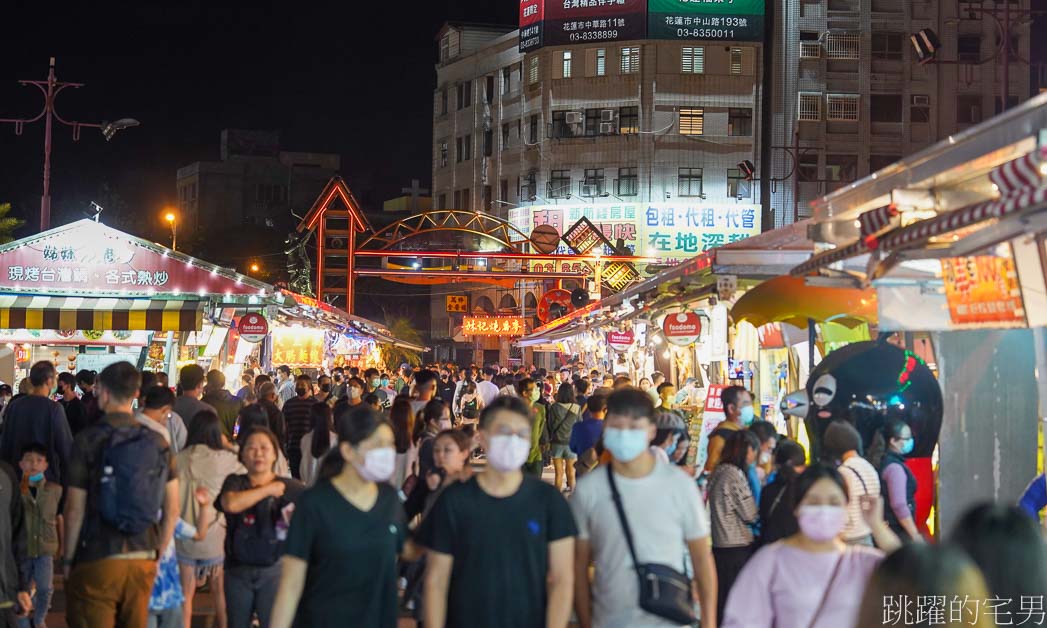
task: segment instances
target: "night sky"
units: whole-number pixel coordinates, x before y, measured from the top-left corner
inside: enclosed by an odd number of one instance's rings
[[[24,6],[4,7],[3,52],[0,56],[0,118],[29,117],[38,113],[44,101],[35,88],[19,86],[17,79],[46,79],[48,56],[56,56],[59,80],[86,83],[84,89],[63,91],[56,104],[64,118],[95,122],[133,116],[143,125],[120,133],[108,144],[96,129],[85,129],[79,143],[72,143],[72,129],[56,124],[52,166],[52,225],[82,217],[90,201],[121,202],[141,213],[158,216],[164,204],[175,202],[175,170],[194,161],[218,159],[219,131],[224,128],[279,129],[284,150],[340,153],[343,175],[368,209],[377,209],[415,177],[428,184],[431,174],[432,92],[435,83],[436,33],[445,20],[515,24],[516,0],[414,0],[398,2],[262,3],[188,0],[181,2],[105,6],[101,3],[79,3],[77,8],[34,12]],[[15,136],[12,124],[0,124],[0,202],[12,201],[14,212],[30,223],[17,234],[24,236],[36,230],[41,186],[43,122],[26,127],[22,136]]]

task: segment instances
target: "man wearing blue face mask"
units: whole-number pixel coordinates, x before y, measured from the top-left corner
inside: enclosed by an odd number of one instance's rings
[[[751,393],[742,386],[730,386],[723,389],[720,395],[725,418],[710,435],[708,443],[705,473],[711,474],[719,462],[726,438],[732,432],[747,428],[753,421],[755,417],[755,410]]]
[[[703,628],[716,627],[716,577],[710,546],[710,523],[700,494],[692,479],[670,464],[660,462],[647,446],[656,435],[655,410],[650,395],[636,388],[628,387],[613,392],[608,398],[603,436],[604,447],[613,456],[610,464],[599,468],[580,479],[570,503],[579,530],[575,551],[575,611],[581,628],[623,626],[648,628],[678,626],[684,623],[653,614],[640,607],[639,580],[636,565],[676,570],[681,568],[681,550],[686,548],[697,581]],[[589,564],[594,562],[599,566],[590,580]],[[628,532],[616,505],[616,499],[627,522]],[[687,605],[693,606],[687,583]],[[677,573],[684,582],[687,576]]]

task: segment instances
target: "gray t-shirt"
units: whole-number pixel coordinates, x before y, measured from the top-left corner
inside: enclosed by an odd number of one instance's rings
[[[645,612],[639,606],[638,580],[611,494],[606,468],[602,467],[580,479],[570,503],[578,529],[578,539],[590,541],[595,570],[592,592],[594,628],[660,628],[677,625]],[[638,559],[642,563],[658,563],[683,571],[687,541],[708,537],[710,533],[709,519],[696,484],[685,473],[671,465],[657,462],[651,473],[642,478],[628,478],[615,474],[615,480],[632,533]]]

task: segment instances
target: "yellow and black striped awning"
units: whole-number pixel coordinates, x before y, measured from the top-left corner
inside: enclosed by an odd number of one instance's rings
[[[187,331],[199,331],[202,327],[204,301],[188,301],[135,299],[0,295],[0,329],[104,330]]]

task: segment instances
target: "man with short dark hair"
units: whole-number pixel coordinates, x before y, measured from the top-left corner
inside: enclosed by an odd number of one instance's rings
[[[455,482],[445,488],[418,530],[418,541],[428,549],[424,593],[424,623],[427,628],[470,628],[478,626],[542,626],[550,628],[566,628],[570,616],[575,526],[566,501],[553,486],[520,471],[531,449],[531,415],[526,403],[519,397],[502,396],[483,409],[480,418],[480,439],[489,459],[485,470],[464,482]],[[495,574],[513,574],[509,579]]]
[[[500,393],[499,388],[492,380],[497,375],[497,371],[490,367],[483,369],[483,379],[477,382],[477,392],[483,400],[484,405],[490,405]]]
[[[451,377],[449,369],[443,368],[440,373],[440,377],[437,383],[437,396],[446,403],[448,407],[453,407],[456,390],[456,383]]]
[[[410,403],[415,416],[434,398],[437,390],[437,376],[433,371],[426,369],[420,369],[414,373],[414,377],[415,387],[414,386],[415,398]]]
[[[105,414],[100,422],[87,428],[78,435],[69,467],[69,485],[65,508],[66,538],[63,542],[67,623],[72,628],[93,628],[99,626],[146,626],[149,600],[156,573],[158,556],[171,540],[179,516],[177,471],[168,445],[159,434],[138,424],[132,414],[132,403],[140,389],[139,372],[129,362],[117,362],[106,367],[98,376],[98,401]],[[161,518],[159,525],[153,519],[139,531],[140,519],[127,520],[130,514],[154,509],[159,496],[149,491],[131,491],[126,488],[148,482],[146,477],[162,483]],[[102,494],[110,485],[115,490],[124,489],[115,498],[119,503],[108,508]],[[128,456],[128,446],[138,455]]]
[[[62,405],[73,437],[88,425],[87,411],[83,403],[78,396],[76,390],[76,380],[74,374],[67,372],[58,373],[57,384],[57,391],[61,396],[58,402]]]
[[[679,626],[681,622],[666,621],[641,609],[637,565],[652,564],[675,570],[684,581],[686,576],[679,572],[681,547],[687,548],[701,603],[701,626],[716,627],[717,580],[710,545],[710,526],[701,495],[692,479],[671,465],[657,460],[647,445],[655,436],[654,409],[650,396],[638,389],[630,387],[615,391],[607,399],[603,435],[604,448],[613,456],[611,463],[587,474],[579,481],[571,505],[579,530],[575,561],[575,610],[580,628],[630,626],[659,627]],[[616,501],[620,501],[635,550],[632,555]],[[590,565],[595,562],[599,566],[590,582]]]
[[[84,408],[87,425],[94,424],[100,418],[101,412],[93,389],[96,377],[96,373],[90,370],[82,369],[75,374],[76,383],[82,392],[80,399],[83,404]]]
[[[47,480],[66,486],[69,460],[73,439],[65,412],[61,405],[50,398],[56,386],[57,376],[55,367],[50,361],[40,361],[32,365],[29,375],[30,390],[28,394],[12,400],[7,408],[0,437],[0,459],[16,469],[17,477],[21,480],[21,472],[17,464],[21,457],[22,448],[29,443],[41,443],[48,449]]]
[[[286,445],[288,461],[294,478],[299,479],[299,469],[302,454],[300,444],[302,437],[312,429],[312,419],[311,410],[316,401],[312,394],[311,378],[307,375],[303,374],[297,377],[295,384],[295,397],[285,402],[283,408],[283,414],[286,425],[287,441]],[[360,402],[358,396],[356,403]]]
[[[296,382],[288,365],[280,365],[277,370],[277,383],[276,389],[280,407],[289,400],[294,398],[296,394],[295,388]]]
[[[212,369],[207,373],[205,391],[201,401],[213,407],[218,415],[222,426],[223,434],[232,441],[235,427],[240,410],[243,404],[225,388],[226,381],[225,376],[220,370]]]
[[[317,379],[317,384],[318,392],[314,395],[314,399],[318,402],[327,404],[333,407],[336,400],[332,393],[333,389],[333,385],[331,377],[325,374],[320,374]]]
[[[206,376],[204,370],[196,364],[190,364],[183,367],[179,372],[179,385],[182,393],[176,398],[171,410],[181,417],[186,428],[197,414],[202,411],[209,411],[217,413],[216,409],[211,405],[202,401]]]
[[[148,427],[163,436],[170,446],[172,455],[175,455],[185,447],[187,436],[187,430],[183,420],[171,410],[175,401],[175,397],[171,390],[163,386],[155,385],[148,388],[141,397],[139,407],[135,417],[139,423]]]
[[[559,383],[566,383],[570,382],[571,378],[571,370],[566,367],[562,367],[559,371]]]
[[[719,461],[727,437],[732,432],[744,429],[750,425],[754,418],[753,398],[750,392],[742,386],[735,385],[724,388],[720,395],[725,419],[713,431],[710,435],[707,449],[708,455],[704,469],[706,473],[712,473]]]

